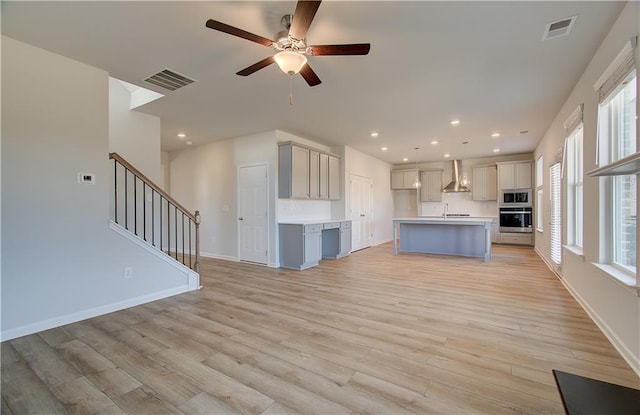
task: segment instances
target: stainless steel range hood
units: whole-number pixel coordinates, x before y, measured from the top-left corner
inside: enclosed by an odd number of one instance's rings
[[[461,160],[452,160],[452,180],[445,188],[444,186],[443,192],[447,193],[450,192],[469,192],[470,189],[463,185],[460,181],[460,166]]]

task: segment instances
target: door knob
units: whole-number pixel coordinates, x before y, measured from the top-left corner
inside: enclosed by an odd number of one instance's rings
[[[360,214],[360,217],[365,217],[365,214]]]
[[[243,221],[243,217],[239,217],[239,220],[242,221]]]

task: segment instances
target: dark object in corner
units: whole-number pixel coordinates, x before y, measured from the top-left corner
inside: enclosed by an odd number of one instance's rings
[[[640,415],[640,390],[596,380],[556,370],[552,370],[567,415],[601,415],[605,414],[626,415]]]

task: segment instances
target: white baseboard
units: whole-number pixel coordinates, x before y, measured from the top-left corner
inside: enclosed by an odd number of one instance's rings
[[[535,250],[537,254],[554,274],[558,275],[559,279],[565,288],[578,303],[619,353],[639,377],[640,375],[640,358],[634,355],[618,337],[615,333],[600,316],[578,293],[567,281],[559,276],[553,269],[553,267],[547,259],[540,252],[536,247]]]
[[[182,286],[142,296],[81,311],[42,321],[0,332],[0,341],[5,341],[57,327],[91,318],[154,301],[183,293],[191,290],[189,285]]]
[[[228,261],[239,262],[239,259],[236,257],[224,255],[215,254],[206,252],[201,252],[200,255],[202,257],[216,259],[226,260]]]

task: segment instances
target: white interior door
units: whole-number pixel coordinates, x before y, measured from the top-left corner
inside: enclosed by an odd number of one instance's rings
[[[248,261],[263,264],[268,264],[268,203],[267,199],[268,189],[267,164],[262,165],[244,166],[239,168],[238,193],[238,225],[239,257],[240,261]]]
[[[373,238],[372,219],[372,192],[373,190],[372,179],[354,174],[350,174],[350,218],[352,222],[352,251],[359,250],[371,246]]]

